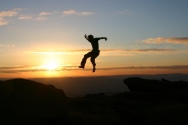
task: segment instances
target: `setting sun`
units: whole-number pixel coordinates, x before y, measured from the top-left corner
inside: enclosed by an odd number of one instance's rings
[[[60,66],[61,65],[56,62],[49,62],[41,66],[42,68],[48,70],[48,71],[52,71],[57,70]]]

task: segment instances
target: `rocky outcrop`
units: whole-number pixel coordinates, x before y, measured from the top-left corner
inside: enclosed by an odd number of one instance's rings
[[[188,103],[187,99],[188,97],[188,93],[187,82],[181,81],[172,82],[164,79],[160,80],[154,80],[146,79],[135,77],[131,77],[124,80],[125,84],[129,87],[131,91],[126,91],[122,93],[110,96],[106,96],[104,93],[88,94],[82,97],[71,98],[67,98],[63,91],[56,88],[52,86],[24,79],[14,79],[0,82],[0,124],[5,125],[11,124],[12,125],[63,125],[61,124],[70,125],[133,125],[137,124],[158,125],[188,124]]]
[[[169,100],[173,100],[183,102],[188,102],[188,82],[182,81],[174,81],[174,82],[163,79],[159,80],[154,80],[146,79],[135,77],[131,77],[126,79],[125,78],[124,82],[132,92],[136,92],[145,93],[145,95],[148,95],[148,97],[152,98],[152,100],[157,101]],[[146,96],[144,97],[143,95],[143,98],[147,97]]]
[[[63,90],[56,89],[56,88],[51,85],[47,85],[29,80],[23,79],[12,79],[0,83],[0,116],[1,123],[6,123],[7,125],[10,121],[10,124],[34,124],[39,123],[43,124],[58,121],[56,120],[59,116],[63,116],[61,119],[65,119],[63,117],[66,113],[65,108],[65,101],[66,97],[63,91]]]
[[[179,89],[188,90],[188,82],[182,81],[177,81],[173,82],[163,79],[159,80],[145,79],[137,77],[131,77],[126,79],[125,78],[124,82],[129,88],[132,91],[136,91],[153,92],[165,91],[167,90],[174,89],[178,90]]]

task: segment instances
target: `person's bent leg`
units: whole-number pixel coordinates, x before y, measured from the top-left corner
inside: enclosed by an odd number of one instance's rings
[[[90,52],[86,54],[85,54],[81,62],[81,66],[80,64],[79,68],[83,68],[84,69],[87,59],[88,58],[91,56],[90,53]]]
[[[93,71],[94,73],[96,69],[95,66],[96,68],[95,58],[91,57],[91,62],[93,66]]]
[[[95,72],[96,68],[96,66],[95,59],[99,56],[100,52],[100,51],[93,53],[93,55],[91,57],[91,62],[93,66],[93,72]]]

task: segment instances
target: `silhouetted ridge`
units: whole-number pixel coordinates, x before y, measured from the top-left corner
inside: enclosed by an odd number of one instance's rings
[[[166,100],[174,100],[184,102],[188,102],[188,82],[182,81],[174,81],[174,82],[166,80],[167,79],[156,80],[146,79],[135,77],[131,77],[126,79],[125,78],[124,82],[132,92],[140,92],[140,95],[145,93],[147,96],[143,96],[143,98],[146,98],[148,96],[148,99],[157,101]]]
[[[54,96],[65,97],[63,90],[57,89],[54,86],[50,85],[44,85],[44,84],[29,80],[23,79],[11,79],[13,80],[8,80],[1,83],[0,87],[1,91],[1,96],[4,95],[4,96],[17,95],[28,98],[27,96],[31,96],[33,98],[39,98],[45,96]]]
[[[162,91],[166,90],[165,91],[170,89],[174,89],[178,90],[176,89],[188,90],[188,82],[182,81],[174,81],[174,82],[166,80],[166,79],[157,80],[145,79],[137,77],[132,77],[125,79],[124,82],[128,87],[131,91],[140,91],[151,92]]]
[[[111,96],[108,96],[103,93],[87,94],[82,97],[70,98],[66,97],[63,91],[55,88],[51,85],[47,85],[29,80],[23,79],[14,79],[0,82],[0,124],[5,125],[74,125],[133,125],[138,124],[155,125],[159,125],[188,124],[188,83],[183,81],[174,81],[174,82],[163,79],[159,80],[151,79],[145,79],[137,77],[131,77],[124,80],[124,83],[129,87],[131,91],[126,91],[122,93]]]
[[[174,82],[166,80],[167,79],[155,80],[149,79],[145,79],[137,77],[131,77],[126,79],[125,78],[124,82],[129,88],[132,91],[144,91],[151,92],[164,90],[171,89],[181,89],[188,90],[188,82],[182,81],[174,81]]]
[[[0,104],[1,122],[4,122],[8,120],[8,122],[12,122],[15,124],[33,124],[38,123],[45,124],[45,122],[50,122],[56,120],[60,116],[64,116],[65,112],[64,105],[66,97],[63,91],[63,90],[56,89],[56,88],[51,85],[45,85],[41,83],[38,83],[34,81],[23,79],[12,79],[0,83],[0,100],[1,100]],[[11,118],[11,121],[9,121],[9,118]]]

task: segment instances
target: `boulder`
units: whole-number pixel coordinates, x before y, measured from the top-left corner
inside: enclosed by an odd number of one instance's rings
[[[54,122],[56,123],[59,120],[63,120],[66,115],[66,107],[65,109],[66,98],[67,98],[63,91],[64,90],[57,89],[51,85],[47,85],[33,81],[24,79],[12,79],[10,80],[4,81],[0,83],[0,119],[2,123],[4,122],[7,124],[33,124],[37,123],[44,124]]]
[[[142,93],[147,93],[148,97],[149,97],[148,93],[152,96],[152,100],[159,101],[170,100],[184,102],[188,103],[188,82],[182,81],[174,81],[174,82],[166,80],[166,79],[157,80],[149,79],[145,79],[137,77],[129,77],[131,78],[124,79],[124,84],[128,86],[128,88],[132,91],[130,92],[139,93],[143,95],[145,95]],[[141,97],[144,98],[146,97]],[[137,95],[139,95],[138,93]],[[151,97],[150,98],[151,100]]]

